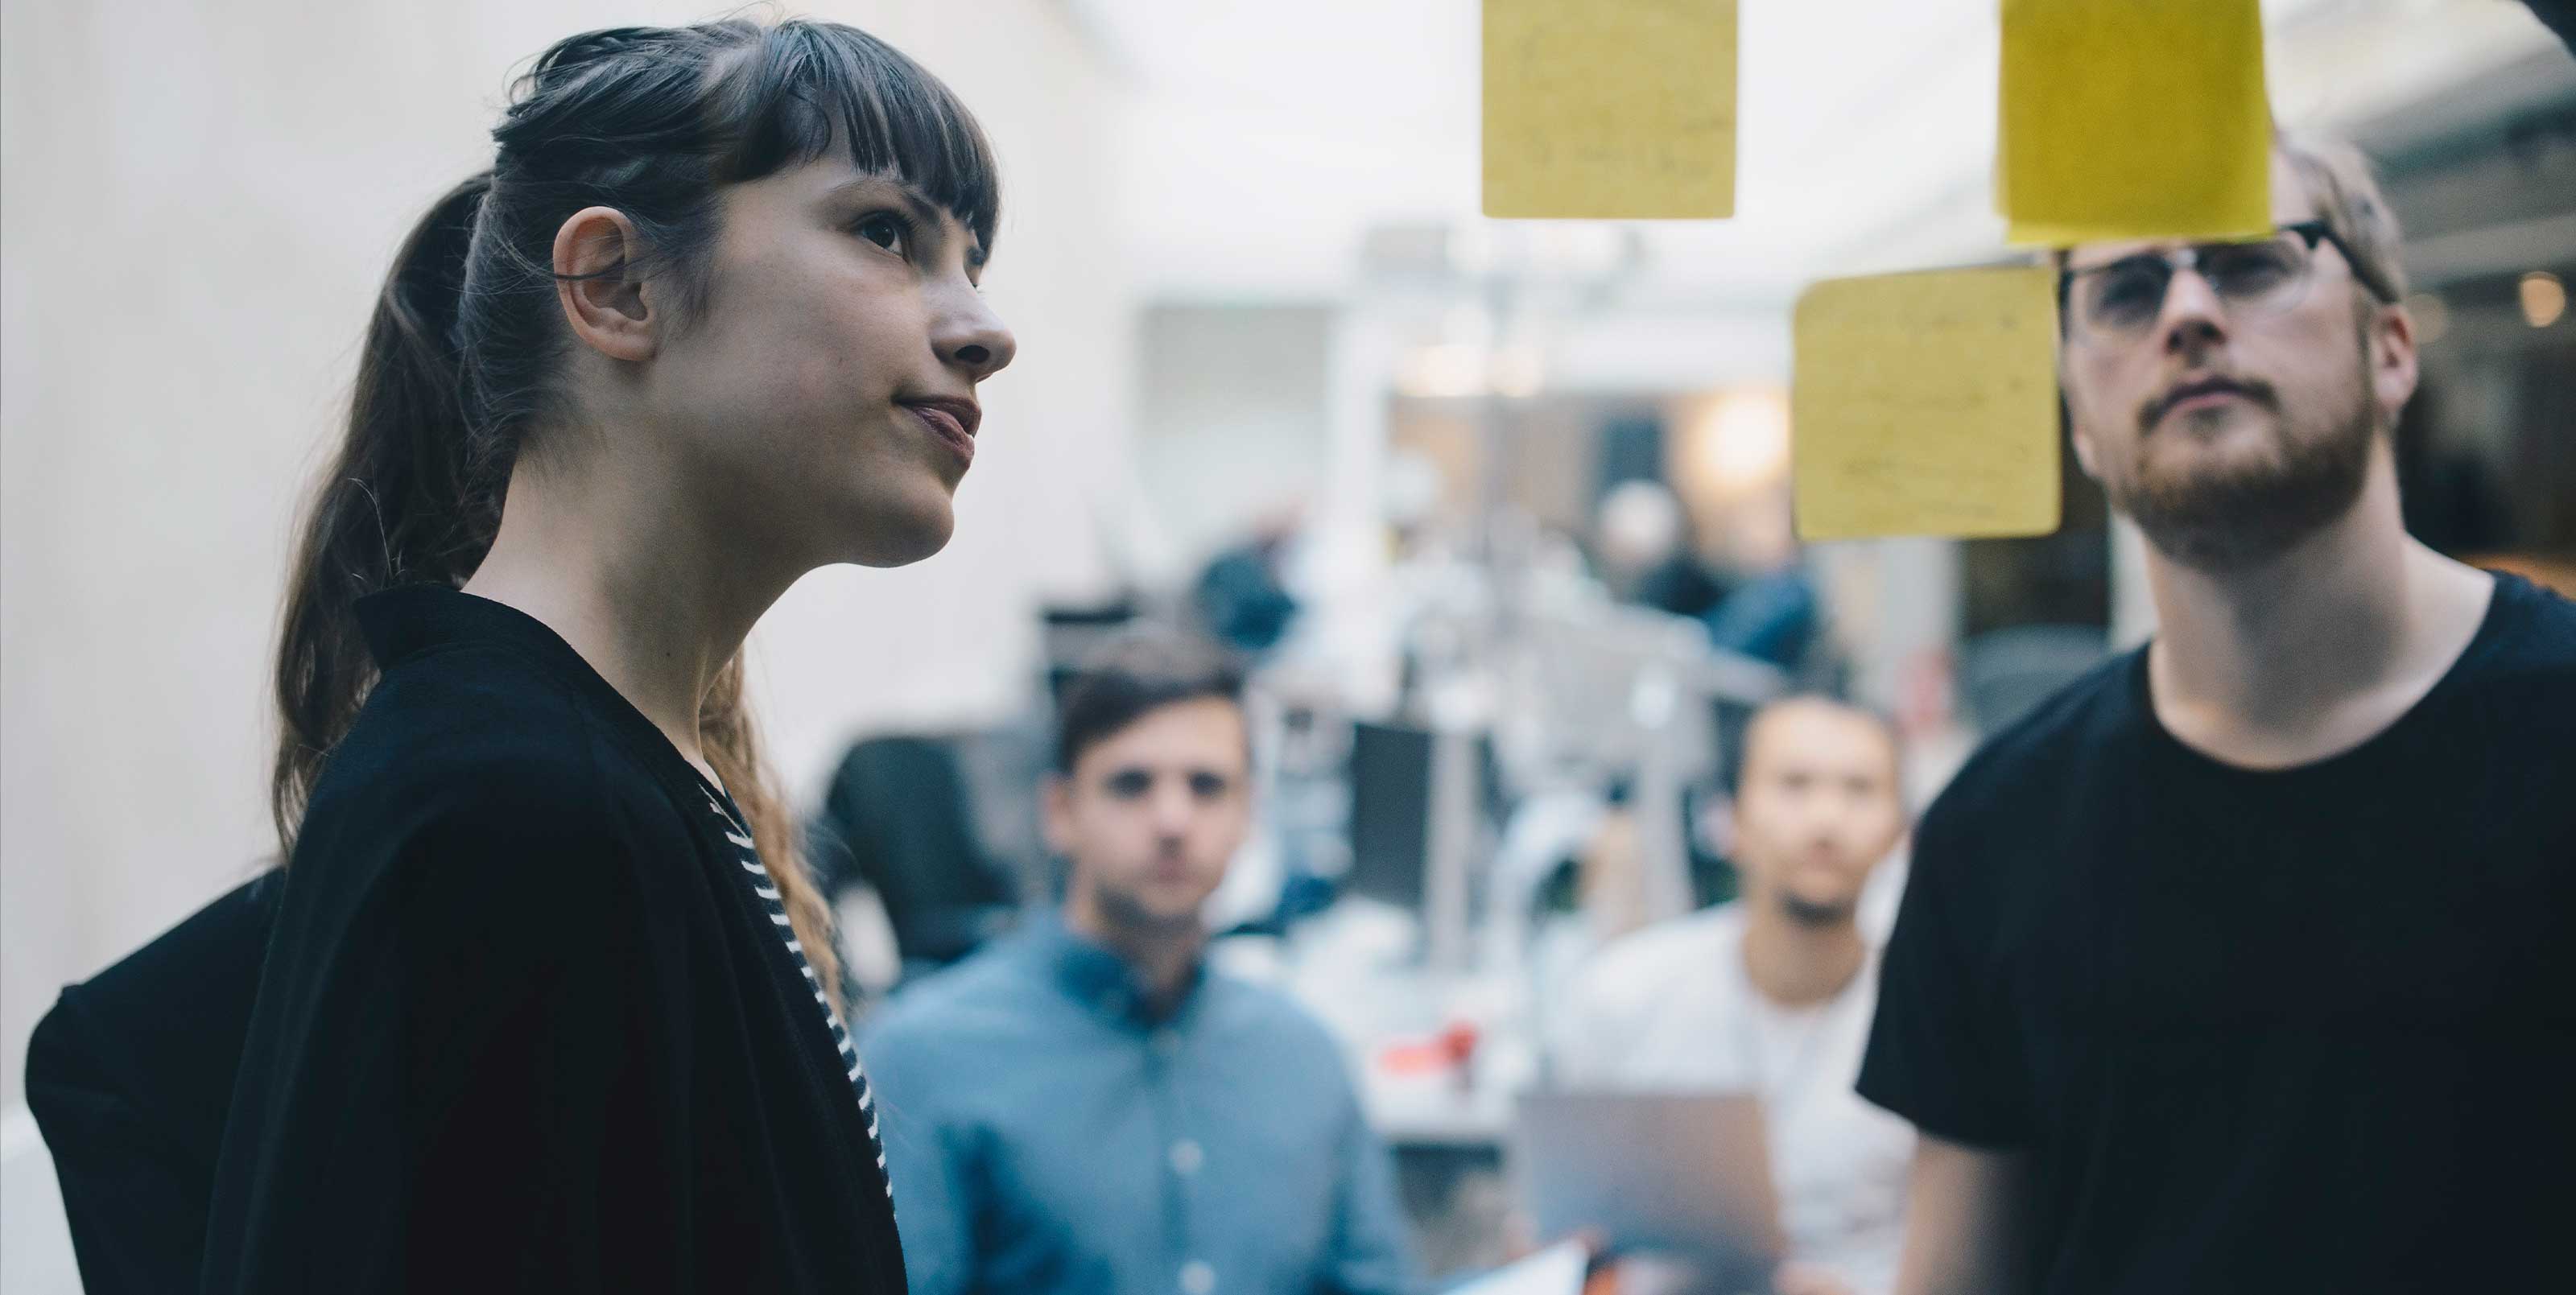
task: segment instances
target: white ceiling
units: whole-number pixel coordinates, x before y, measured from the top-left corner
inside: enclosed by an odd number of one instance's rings
[[[1121,198],[1130,266],[1151,299],[1262,301],[1343,300],[1362,288],[1357,250],[1363,230],[1387,222],[1468,222],[1478,219],[1478,3],[1461,0],[1064,0],[1071,15],[1127,90]],[[1644,228],[1651,268],[1624,300],[1642,310],[1775,312],[1806,282],[1824,274],[1962,259],[1999,248],[2000,227],[1986,204],[1993,136],[1997,0],[1741,0],[1738,217],[1728,222],[1653,222]],[[2289,125],[2348,126],[2425,100],[2553,41],[2514,0],[2264,0],[2275,111]]]

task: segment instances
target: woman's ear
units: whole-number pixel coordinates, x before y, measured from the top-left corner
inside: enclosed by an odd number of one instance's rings
[[[641,246],[630,219],[612,207],[594,206],[575,213],[558,229],[552,254],[559,299],[569,328],[579,341],[611,359],[634,362],[651,358],[656,351],[659,316],[651,307],[642,281],[630,272]]]

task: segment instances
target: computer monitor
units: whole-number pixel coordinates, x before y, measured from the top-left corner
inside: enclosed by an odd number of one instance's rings
[[[1436,971],[1463,971],[1469,960],[1471,875],[1484,855],[1490,833],[1496,780],[1490,739],[1481,733],[1436,731],[1405,726],[1364,723],[1355,726],[1351,764],[1351,861],[1343,892],[1417,912],[1422,922],[1424,963]]]
[[[1424,903],[1430,832],[1434,735],[1427,729],[1359,721],[1354,727],[1349,766],[1350,799],[1349,820],[1350,864],[1343,882],[1344,892],[1417,912]]]

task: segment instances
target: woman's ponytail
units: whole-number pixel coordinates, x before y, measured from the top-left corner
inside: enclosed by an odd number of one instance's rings
[[[350,725],[376,674],[354,614],[359,597],[394,584],[430,580],[460,584],[487,552],[498,523],[498,493],[479,457],[463,411],[456,325],[476,220],[492,179],[488,170],[462,182],[438,200],[405,240],[378,298],[367,330],[343,442],[305,509],[290,574],[280,633],[275,684],[281,727],[269,798],[283,856],[291,855],[295,833],[324,759]]]

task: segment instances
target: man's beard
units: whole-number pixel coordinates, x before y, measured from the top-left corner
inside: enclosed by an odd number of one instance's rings
[[[1105,882],[1094,883],[1093,900],[1101,918],[1112,926],[1129,932],[1167,938],[1203,932],[1203,919],[1198,907],[1185,914],[1173,915],[1157,911],[1137,892]]]
[[[2158,428],[2165,412],[2162,400],[2151,402],[2141,411],[2135,453],[2128,471],[2103,482],[2114,506],[2132,518],[2161,554],[2183,565],[2212,574],[2240,570],[2269,561],[2348,513],[2366,486],[2377,426],[2365,369],[2351,411],[2312,431],[2289,421],[2275,392],[2266,384],[2248,382],[2252,400],[2274,412],[2277,429],[2270,452],[2249,463],[2188,462],[2161,470],[2150,465],[2158,438],[2199,435],[2188,423]]]
[[[1793,924],[1810,929],[1823,929],[1837,926],[1852,919],[1856,909],[1855,903],[1818,903],[1784,892],[1778,896],[1778,908]]]

